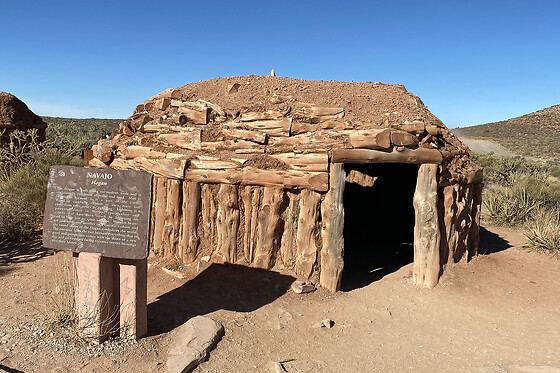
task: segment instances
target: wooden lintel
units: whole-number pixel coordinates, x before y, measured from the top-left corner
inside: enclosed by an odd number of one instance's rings
[[[421,148],[415,149],[406,149],[406,148],[401,151],[394,150],[390,152],[366,149],[333,149],[331,162],[336,163],[356,163],[360,164],[375,163],[386,163],[431,164],[440,164],[443,159],[441,154],[438,150]]]

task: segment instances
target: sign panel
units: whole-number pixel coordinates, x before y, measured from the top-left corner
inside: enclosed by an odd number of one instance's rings
[[[99,253],[108,257],[127,259],[142,259],[148,257],[152,184],[152,175],[144,171],[120,170],[74,167],[70,166],[54,166],[50,169],[43,229],[43,243],[44,247],[70,251]]]

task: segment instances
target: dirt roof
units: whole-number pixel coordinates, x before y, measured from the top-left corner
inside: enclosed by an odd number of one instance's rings
[[[375,149],[387,152],[419,149],[441,152],[442,175],[449,175],[477,169],[470,157],[470,152],[440,120],[429,111],[420,98],[406,90],[404,85],[367,82],[316,81],[270,76],[243,76],[205,80],[162,92],[137,106],[131,116],[121,124],[120,128],[110,139],[102,140],[94,150],[98,159],[115,168],[146,168],[138,165],[145,159],[163,158],[184,159],[188,162],[198,160],[198,167],[217,167],[221,169],[246,165],[268,170],[273,169],[286,170],[295,159],[280,155],[291,154],[327,155],[329,163],[335,149]],[[120,159],[116,164],[110,164],[112,159]]]

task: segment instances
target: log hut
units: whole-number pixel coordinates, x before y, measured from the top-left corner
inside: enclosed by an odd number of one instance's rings
[[[90,167],[143,170],[154,174],[151,239],[152,254],[192,264],[207,256],[214,263],[230,263],[291,273],[300,278],[313,280],[332,292],[339,290],[343,271],[351,271],[350,261],[362,263],[387,250],[409,250],[413,263],[413,281],[421,287],[433,287],[448,264],[468,259],[477,254],[483,170],[473,162],[470,152],[420,100],[401,85],[377,83],[314,81],[268,76],[245,76],[207,80],[164,91],[140,104],[111,136],[93,147],[87,160]]]

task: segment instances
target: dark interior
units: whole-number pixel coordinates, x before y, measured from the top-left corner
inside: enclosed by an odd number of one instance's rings
[[[365,286],[406,265],[413,262],[414,211],[413,200],[419,166],[411,164],[344,164],[347,176],[352,170],[376,178],[372,186],[362,186],[353,182],[346,182],[343,199],[345,216],[344,227],[344,266],[341,289],[346,291]]]

